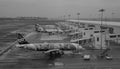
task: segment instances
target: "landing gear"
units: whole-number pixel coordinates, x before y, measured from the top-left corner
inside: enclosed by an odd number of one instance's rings
[[[49,57],[52,58],[56,58],[60,57],[65,53],[62,51],[52,51],[54,52],[50,52]]]

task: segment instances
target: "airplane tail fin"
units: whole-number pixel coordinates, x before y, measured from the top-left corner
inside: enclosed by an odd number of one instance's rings
[[[17,37],[19,45],[20,44],[29,44],[28,40],[27,42],[26,40],[22,34],[21,33],[17,33]]]

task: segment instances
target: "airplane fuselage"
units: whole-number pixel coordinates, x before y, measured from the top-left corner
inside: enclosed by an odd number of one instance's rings
[[[46,51],[54,49],[65,50],[77,50],[84,49],[82,47],[76,44],[76,45],[71,44],[73,43],[59,43],[57,44],[56,42],[56,45],[52,44],[20,44],[16,45],[16,47],[28,49],[38,51]]]

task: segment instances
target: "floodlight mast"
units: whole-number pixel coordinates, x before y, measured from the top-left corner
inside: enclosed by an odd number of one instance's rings
[[[65,22],[66,19],[66,16],[64,14],[63,18]]]
[[[80,26],[80,21],[79,23],[80,17],[80,13],[79,12],[77,13],[78,19],[78,26],[79,24],[78,29]],[[78,44],[80,44],[80,41],[78,41]],[[79,36],[78,35],[78,37],[79,37]]]
[[[68,17],[69,21],[71,19],[71,15],[69,13]]]
[[[79,27],[80,25],[80,21],[79,23],[80,17],[80,13],[77,13],[78,19]]]
[[[100,9],[99,11],[101,14],[101,19],[100,17],[101,22],[100,29],[101,33],[100,31],[101,35],[101,49],[103,49],[102,44],[102,30],[103,18],[103,11],[104,13],[105,9]]]

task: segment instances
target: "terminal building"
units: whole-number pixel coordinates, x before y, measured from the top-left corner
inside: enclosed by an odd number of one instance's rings
[[[114,36],[117,32],[118,33],[120,32],[117,30],[115,30],[119,27],[115,28],[114,27],[110,25],[110,26],[105,25],[103,26],[100,25],[100,21],[97,22],[99,22],[98,25],[95,21],[90,21],[91,22],[89,23],[88,24],[89,21],[88,20],[87,23],[86,24],[85,22],[87,21],[78,22],[76,19],[76,21],[72,20],[74,21],[69,21],[65,23],[66,22],[62,23],[63,25],[69,27],[67,28],[71,30],[70,34],[69,32],[69,36],[71,36],[71,38],[70,42],[72,42],[78,43],[82,46],[85,46],[90,47],[94,49],[105,49],[109,46],[109,42],[108,41],[113,39],[114,40],[118,40],[117,42],[119,42],[118,35],[117,34],[115,38],[115,35],[114,37],[112,37],[114,33]],[[94,23],[90,23],[92,22]],[[111,37],[113,38],[110,38]]]

